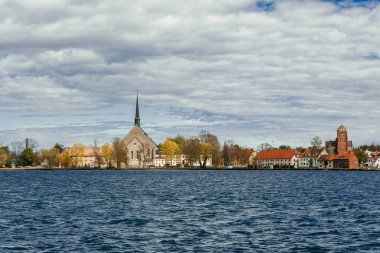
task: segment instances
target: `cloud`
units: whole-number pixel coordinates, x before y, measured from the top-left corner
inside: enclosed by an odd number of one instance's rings
[[[346,124],[358,143],[370,141],[380,142],[377,126],[380,122],[374,115],[379,105],[378,94],[380,77],[379,44],[380,7],[378,1],[253,1],[245,0],[169,2],[164,0],[98,1],[11,1],[1,0],[0,6],[0,109],[4,113],[30,111],[29,115],[57,115],[90,114],[104,109],[106,114],[123,104],[133,105],[136,88],[140,90],[147,115],[161,115],[154,120],[145,117],[147,125],[151,124],[154,137],[160,140],[179,131],[193,136],[201,129],[208,128],[223,138],[235,138],[246,145],[253,146],[265,141],[304,145],[316,134],[329,139],[341,123]],[[77,116],[66,117],[67,121],[79,124]],[[85,130],[93,135],[97,133],[94,125]],[[18,120],[7,130],[18,129]],[[68,139],[75,132],[66,132]],[[111,120],[119,120],[115,114]],[[171,129],[166,125],[169,121],[172,125]],[[360,129],[370,129],[364,133]]]

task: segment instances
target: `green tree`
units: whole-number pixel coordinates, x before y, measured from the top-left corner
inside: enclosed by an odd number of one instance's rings
[[[22,162],[24,166],[33,166],[35,163],[36,159],[36,155],[31,148],[25,148],[21,155],[22,159]]]
[[[303,147],[302,147],[298,147],[295,149],[301,153],[302,153],[307,149]]]
[[[267,143],[263,143],[258,146],[258,151],[271,150],[273,149],[273,146],[271,144]]]
[[[279,148],[281,150],[287,150],[292,148],[288,145],[280,145]]]
[[[357,157],[359,161],[359,164],[366,163],[368,160],[368,158],[365,152],[360,149],[355,149],[354,152]]]

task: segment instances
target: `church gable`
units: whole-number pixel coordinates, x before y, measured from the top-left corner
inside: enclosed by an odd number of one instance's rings
[[[155,147],[156,145],[146,134],[140,127],[136,126],[135,125],[124,139],[124,143],[128,146],[135,140],[136,140],[140,143],[138,144],[147,144],[151,146]]]

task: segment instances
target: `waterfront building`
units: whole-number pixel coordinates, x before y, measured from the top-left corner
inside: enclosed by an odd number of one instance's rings
[[[190,166],[190,163],[187,156],[183,154],[179,154],[181,155],[174,155],[171,159],[167,157],[164,155],[156,155],[155,158],[154,162],[154,166],[158,168],[167,167],[201,167],[199,161],[193,162],[192,166]],[[206,161],[206,167],[212,167],[212,159],[210,156]]]
[[[136,103],[135,122],[134,126],[130,131],[124,138],[123,141],[126,147],[128,155],[128,162],[124,166],[135,168],[139,168],[152,167],[156,164],[154,163],[157,146],[155,143],[141,127],[140,123],[140,119],[139,104],[138,94],[137,93]]]
[[[298,161],[298,157],[301,153],[295,149],[289,149],[285,150],[266,150],[259,152],[255,158],[256,160],[256,164],[258,168],[297,168],[298,164],[297,159]]]
[[[298,157],[298,168],[316,168],[318,167],[317,162],[320,157],[324,155],[328,155],[327,151],[324,149],[318,149],[314,150],[310,148],[306,150]]]
[[[374,168],[379,169],[380,169],[380,156],[377,156],[374,163]]]
[[[352,141],[348,140],[348,135],[347,130],[342,124],[337,130],[337,137],[335,141],[329,140],[331,141],[326,141],[325,146],[326,151],[330,154],[339,154],[344,152],[353,151],[353,148]]]
[[[334,167],[334,162],[333,162],[335,155],[333,154],[326,154],[328,155],[323,155],[318,158],[317,163],[317,167],[320,169],[333,169]]]
[[[257,154],[257,153],[255,150],[251,149],[243,149],[241,150],[232,150],[230,155],[231,157],[231,166],[233,166],[235,168],[244,168],[253,167],[254,165],[254,160]]]
[[[348,134],[346,129],[342,124],[337,130],[337,138],[333,141],[327,141],[325,146],[326,150],[330,155],[322,157],[318,160],[318,168],[331,168],[331,163],[333,166],[333,168],[345,168],[350,169],[359,168],[359,164],[358,159],[354,153],[353,148],[352,141],[348,141]]]
[[[107,167],[107,165],[103,157],[101,148],[84,147],[79,150],[78,150],[71,148],[67,148],[63,151],[69,152],[68,153],[71,159],[71,166],[81,168],[99,168],[97,167],[103,168]]]

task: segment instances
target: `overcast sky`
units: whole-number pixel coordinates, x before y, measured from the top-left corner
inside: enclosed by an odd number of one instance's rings
[[[232,139],[239,144],[255,148],[264,141],[276,145],[287,144],[292,146],[309,145],[311,138],[317,135],[324,140],[334,139],[339,125],[345,125],[355,146],[366,143],[380,143],[380,1],[302,1],[290,0],[268,1],[238,0],[108,0],[0,0],[0,145],[30,137],[37,140],[41,147],[50,147],[57,142],[69,146],[78,141],[90,145],[95,138],[102,143],[126,135],[133,124],[136,89],[140,94],[141,127],[159,144],[167,137],[176,135],[195,136],[203,129],[217,135],[221,141]]]

